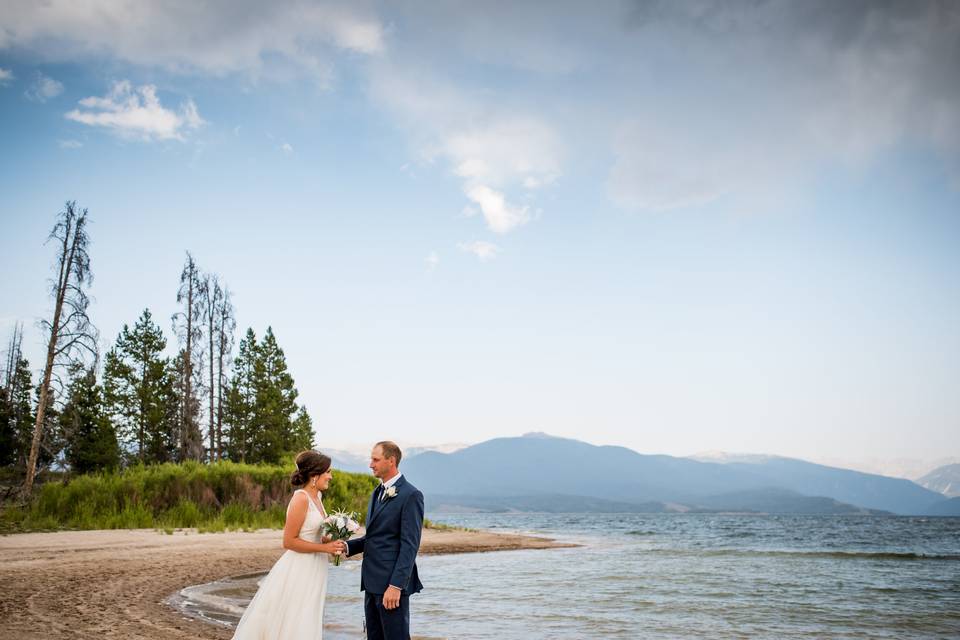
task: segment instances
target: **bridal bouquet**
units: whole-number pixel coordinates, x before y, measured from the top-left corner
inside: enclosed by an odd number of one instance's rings
[[[360,526],[356,519],[356,514],[339,511],[331,514],[324,520],[323,527],[323,534],[331,540],[346,540],[359,530]],[[332,555],[332,561],[335,566],[340,566],[342,559],[341,555]]]

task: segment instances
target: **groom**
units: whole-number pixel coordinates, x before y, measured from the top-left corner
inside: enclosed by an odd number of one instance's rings
[[[419,547],[423,523],[424,507],[423,494],[404,478],[398,469],[402,454],[398,446],[389,440],[374,445],[369,466],[381,483],[371,495],[366,520],[364,537],[348,540],[348,556],[363,552],[361,575],[361,590],[365,592],[364,603],[367,640],[409,640],[409,596],[422,590],[415,561]]]

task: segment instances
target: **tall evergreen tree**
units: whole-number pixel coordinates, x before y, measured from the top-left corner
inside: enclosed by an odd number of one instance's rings
[[[91,367],[85,370],[81,367],[77,367],[70,385],[66,404],[60,416],[60,424],[66,440],[66,459],[74,472],[85,473],[119,467],[120,453],[116,432],[105,412],[102,391],[96,380],[95,368]]]
[[[14,399],[18,385],[24,386],[22,379],[17,377],[22,363],[26,378],[25,387],[31,387],[29,369],[25,362],[21,363],[22,358],[21,349],[23,329],[21,323],[16,323],[7,350],[0,381],[0,466],[11,466],[20,462],[23,450],[22,438],[23,425],[18,424],[17,416],[14,412]],[[29,406],[29,391],[26,397]]]
[[[17,441],[12,422],[12,409],[7,392],[7,390],[4,386],[0,386],[0,466],[6,467],[11,466],[15,463],[17,450],[16,443]]]
[[[305,406],[301,405],[298,410],[296,416],[293,420],[290,441],[288,447],[289,451],[299,451],[312,448],[315,435],[313,430],[312,421]]]
[[[41,427],[41,435],[33,467],[36,474],[58,462],[66,444],[65,437],[60,420],[61,416],[60,405],[60,396],[64,394],[58,392],[60,385],[56,389],[51,387],[46,396],[46,408],[43,412],[43,423]],[[40,414],[39,406],[43,397],[42,390],[39,386],[34,389],[33,405],[35,409],[35,415]],[[25,443],[25,450],[29,455],[31,443]],[[27,464],[29,469],[30,462],[28,458]],[[36,417],[34,424],[36,427]]]
[[[257,461],[272,463],[279,462],[281,457],[292,449],[292,418],[297,409],[296,400],[298,394],[292,377],[288,372],[284,353],[277,342],[271,328],[269,327],[259,347],[259,356],[255,364],[255,377],[256,398],[254,411],[255,425],[251,440],[253,454]]]
[[[254,411],[256,403],[256,366],[259,350],[256,336],[252,328],[248,328],[244,337],[239,343],[238,354],[233,363],[233,374],[226,393],[224,434],[226,441],[226,452],[230,459],[242,462],[246,461],[251,454],[251,435],[254,423]]]
[[[313,440],[312,424],[305,408],[295,404],[298,393],[287,367],[285,356],[272,331],[269,327],[260,344],[251,328],[239,344],[239,353],[234,362],[234,371],[227,397],[226,418],[227,452],[231,459],[252,462],[277,463],[285,454],[310,447]]]
[[[179,403],[176,391],[176,373],[170,360],[161,355],[166,346],[166,341],[159,326],[154,323],[149,309],[145,309],[132,330],[125,324],[114,347],[107,353],[104,370],[104,395],[107,408],[126,450],[131,451],[139,462],[149,463],[171,461],[178,445]]]
[[[9,391],[7,395],[9,428],[12,439],[13,451],[9,454],[13,459],[13,463],[20,472],[25,471],[31,443],[31,439],[35,421],[33,396],[35,395],[29,363],[25,358],[17,358],[7,387]]]

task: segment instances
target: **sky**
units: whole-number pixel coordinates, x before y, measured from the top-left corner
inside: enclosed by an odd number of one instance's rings
[[[25,323],[25,353],[38,371],[45,348],[36,321],[48,314],[53,247],[43,243],[67,199],[89,210],[94,301],[90,310],[104,350],[149,307],[175,350],[170,321],[186,250],[231,289],[240,331],[273,328],[317,431],[317,446],[338,449],[391,437],[403,445],[474,442],[533,431],[675,456],[710,451],[767,453],[890,471],[960,458],[960,4],[953,2],[783,1],[431,2],[185,1],[3,0],[0,21],[0,332],[5,344],[16,321]]]

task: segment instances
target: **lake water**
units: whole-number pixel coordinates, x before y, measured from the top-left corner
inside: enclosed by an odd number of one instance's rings
[[[578,548],[419,557],[418,564],[425,590],[411,599],[413,632],[418,637],[494,639],[627,638],[960,638],[960,518],[714,515],[696,514],[434,514],[432,518],[449,524],[500,531],[538,534],[584,545]],[[363,638],[358,562],[331,567],[325,618],[325,639]],[[255,590],[258,575],[187,589],[176,602],[196,615],[219,618],[223,624],[234,624]]]

